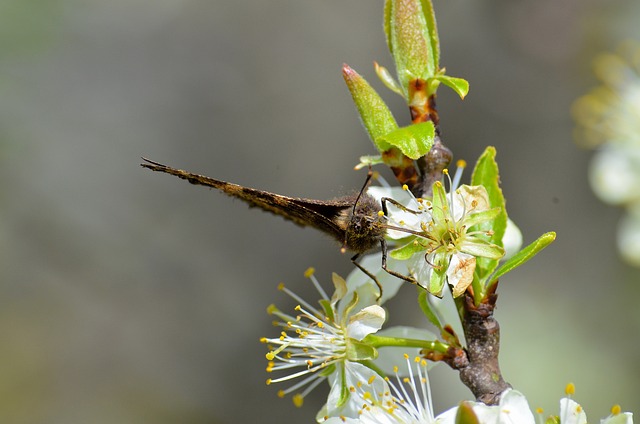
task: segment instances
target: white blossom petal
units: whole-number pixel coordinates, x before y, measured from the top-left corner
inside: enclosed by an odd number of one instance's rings
[[[464,253],[457,253],[452,256],[447,272],[448,283],[452,286],[452,292],[454,298],[458,297],[464,293],[469,285],[472,283],[476,264],[476,259],[474,256]]]
[[[361,340],[368,335],[377,332],[382,326],[386,318],[385,311],[383,308],[377,305],[371,305],[361,310],[349,318],[349,323],[346,329],[347,336],[357,340]]]
[[[583,409],[578,403],[573,400],[569,398],[562,398],[560,401],[560,420],[561,424],[587,424],[587,419],[586,414]]]
[[[518,252],[522,248],[523,238],[522,233],[519,228],[512,220],[508,218],[507,221],[507,225],[502,239],[502,243],[505,251],[505,256],[501,259],[505,260],[508,259]]]

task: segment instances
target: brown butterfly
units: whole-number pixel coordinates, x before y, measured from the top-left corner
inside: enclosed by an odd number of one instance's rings
[[[386,268],[387,246],[384,238],[387,228],[405,230],[387,225],[383,220],[386,213],[386,202],[390,202],[400,207],[405,208],[392,199],[383,198],[381,205],[371,196],[365,192],[372,175],[370,171],[362,189],[358,194],[327,201],[290,197],[250,188],[177,169],[143,158],[142,167],[176,176],[193,184],[215,188],[230,196],[238,198],[246,202],[252,207],[257,207],[280,216],[301,226],[311,226],[331,236],[342,244],[342,252],[349,250],[356,253],[350,260],[374,281],[380,289],[382,295],[382,288],[376,277],[356,262],[360,255],[378,246],[382,247],[382,268],[390,274],[415,284],[415,280]],[[383,216],[380,215],[380,210],[384,212]]]

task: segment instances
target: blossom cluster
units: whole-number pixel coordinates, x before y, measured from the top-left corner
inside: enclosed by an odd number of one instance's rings
[[[600,55],[595,62],[596,74],[603,84],[577,100],[574,105],[573,110],[577,124],[576,133],[576,141],[584,147],[597,149],[592,159],[589,174],[590,183],[595,194],[604,202],[625,208],[625,213],[619,225],[617,237],[618,249],[623,259],[634,266],[640,266],[640,59],[640,44],[629,42],[621,45],[617,54],[611,53]]]
[[[567,397],[560,400],[560,415],[543,418],[543,410],[537,409],[537,421],[525,396],[511,388],[502,393],[498,405],[488,406],[480,402],[466,401],[437,415],[434,412],[426,360],[416,354],[415,348],[409,355],[410,346],[419,346],[418,340],[424,340],[434,336],[423,330],[406,327],[399,327],[381,330],[386,318],[386,311],[376,303],[376,286],[372,283],[361,284],[355,272],[346,280],[333,274],[334,293],[331,297],[327,295],[316,278],[312,268],[305,273],[320,294],[319,307],[315,307],[282,285],[278,288],[299,302],[294,316],[284,313],[272,304],[267,311],[278,319],[274,324],[283,330],[279,337],[262,339],[269,347],[267,372],[285,374],[280,377],[267,380],[267,384],[296,382],[277,393],[281,397],[291,395],[296,406],[302,406],[305,396],[323,382],[329,382],[330,388],[326,404],[316,415],[317,422],[331,424],[351,423],[374,424],[452,424],[456,423],[481,424],[587,424],[586,414],[581,406],[571,398],[576,389],[570,384],[566,388]],[[618,405],[612,408],[611,416],[601,420],[601,424],[633,424],[632,413],[622,413]],[[393,352],[380,356],[379,349],[384,345]],[[395,293],[397,288],[385,283],[384,287]]]

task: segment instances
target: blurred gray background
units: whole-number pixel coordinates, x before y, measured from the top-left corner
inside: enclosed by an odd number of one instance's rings
[[[281,194],[326,199],[359,189],[366,174],[351,170],[360,155],[374,153],[341,79],[340,68],[344,61],[364,75],[384,95],[403,125],[409,120],[401,99],[383,88],[373,73],[372,60],[392,68],[381,27],[382,0],[301,0],[239,1],[169,0],[143,1],[5,0],[0,2],[0,209],[0,423],[166,423],[311,422],[328,391],[323,384],[300,410],[276,396],[277,386],[265,387],[265,349],[258,338],[276,334],[264,309],[273,301],[284,309],[296,306],[275,289],[281,280],[300,294],[311,293],[302,272],[312,264],[328,289],[332,270],[346,275],[352,267],[331,240],[218,194],[138,167],[142,155],[184,169]],[[486,145],[496,145],[510,215],[520,226],[528,243],[545,231],[557,230],[558,241],[533,261],[501,281],[498,315],[503,331],[501,359],[505,378],[527,395],[532,407],[555,413],[566,383],[572,381],[592,422],[607,414],[614,403],[640,414],[639,271],[623,265],[616,256],[614,234],[619,212],[596,201],[586,182],[589,152],[578,149],[572,141],[571,101],[597,83],[589,66],[594,55],[629,37],[639,37],[640,4],[634,0],[491,0],[487,1],[435,0],[443,53],[441,63],[452,75],[469,79],[472,90],[463,102],[443,86],[439,99],[443,137],[457,156],[473,164]],[[431,373],[437,412],[472,395],[444,365]],[[426,326],[409,287],[388,305],[393,323]]]

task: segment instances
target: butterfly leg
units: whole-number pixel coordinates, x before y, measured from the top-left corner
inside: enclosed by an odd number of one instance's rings
[[[388,216],[388,213],[387,202],[391,203],[399,209],[416,215],[417,215],[423,212],[419,211],[416,211],[406,207],[399,202],[392,198],[386,197],[382,197],[381,200],[382,210],[385,216]]]
[[[375,276],[374,274],[373,274],[357,262],[357,261],[361,255],[362,254],[358,253],[351,258],[351,262],[361,271],[374,281],[374,283],[378,286],[379,290],[379,294],[376,300],[379,301],[382,296],[383,291],[382,286]]]
[[[422,287],[413,277],[402,274],[388,268],[387,263],[387,250],[388,252],[386,241],[382,239],[381,243],[382,255],[382,266],[383,270],[387,272],[387,273],[412,284],[418,285],[418,286]]]

